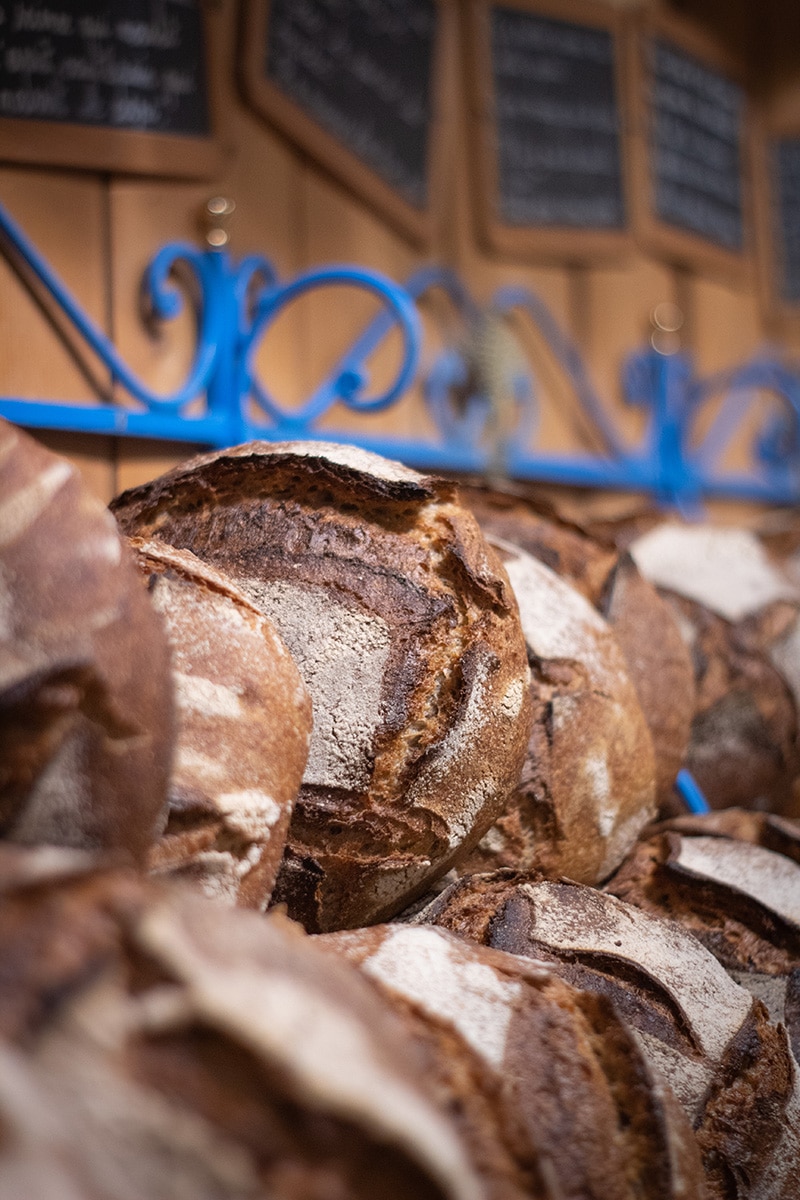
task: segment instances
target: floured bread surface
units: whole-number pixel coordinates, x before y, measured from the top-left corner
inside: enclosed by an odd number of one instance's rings
[[[770,557],[756,535],[748,530],[666,522],[649,531],[632,543],[630,552],[645,576],[658,586],[691,599],[730,621],[735,623],[778,600],[800,601],[800,590]]]
[[[639,1046],[604,999],[573,989],[540,964],[468,943],[434,927],[399,924],[323,936],[313,940],[357,965],[407,1021],[410,1037],[428,1044],[432,1058],[430,1077],[448,1098],[489,1197],[555,1199],[567,1196],[640,1197],[694,1197],[703,1195],[698,1152],[688,1124],[657,1072],[651,1070]]]
[[[0,1155],[0,1191],[5,1196],[113,1196],[121,1200],[190,1197],[200,1200],[376,1200],[483,1200],[483,1193],[451,1121],[426,1081],[424,1048],[409,1044],[403,1025],[353,968],[324,954],[290,921],[211,903],[191,890],[100,867],[61,850],[32,851],[0,846],[0,1036],[0,1103],[4,1132]],[[74,1178],[85,1190],[69,1190]]]
[[[783,1186],[796,1186],[800,1173],[797,1162],[783,1164],[779,1157],[800,1133],[795,1116],[795,1071],[785,1033],[746,987],[740,986],[688,930],[588,886],[505,871],[459,879],[414,919],[421,924],[429,922],[490,947],[542,963],[572,986],[606,997],[632,1034],[656,1074],[662,1075],[685,1111],[701,1147],[710,1196],[728,1197],[725,1181],[746,1174],[756,1196],[771,1196],[766,1180],[780,1176]]]
[[[639,843],[606,886],[614,894],[642,908],[678,920],[707,946],[728,969],[753,971],[771,975],[785,975],[800,967],[800,865],[781,851],[720,834],[719,828],[704,835],[701,822],[695,817],[691,829],[680,833],[666,822],[661,831]]]
[[[113,506],[123,528],[187,549],[226,572],[276,627],[296,660],[313,700],[314,724],[307,768],[290,826],[289,843],[273,896],[310,930],[324,930],[373,922],[399,911],[473,846],[499,813],[519,776],[530,722],[529,675],[517,607],[504,570],[483,539],[475,521],[456,500],[453,486],[352,447],[314,443],[254,444],[201,457],[154,482],[124,494]]]
[[[283,853],[291,812],[306,765],[311,729],[311,701],[300,674],[271,622],[222,574],[187,551],[177,550],[160,541],[134,538],[130,541],[155,608],[162,614],[170,641],[178,716],[178,730],[169,791],[168,825],[149,855],[151,869],[192,879],[209,895],[231,902],[266,909]]]
[[[612,544],[589,536],[585,530],[564,518],[539,499],[535,502],[491,489],[471,487],[462,490],[466,504],[473,510],[484,532],[516,546],[533,556],[578,590],[604,616],[616,636],[652,738],[656,765],[657,800],[660,808],[667,813],[675,808],[674,784],[688,745],[694,705],[694,672],[690,656],[671,609],[648,580],[644,578],[629,555]]]
[[[11,840],[100,848],[141,859],[163,825],[173,733],[173,709],[168,646],[161,620],[151,607],[112,517],[84,486],[76,469],[6,422],[0,421],[0,808],[0,833]]]
[[[463,872],[509,866],[521,869],[535,868],[592,883],[607,877],[617,866],[655,810],[655,767],[651,738],[614,633],[582,596],[536,559],[509,544],[497,542],[518,601],[532,675],[533,726],[519,788],[504,813],[460,868]]]
[[[792,797],[791,784],[800,771],[798,724],[800,689],[800,593],[778,563],[772,560],[754,534],[742,530],[663,523],[633,543],[630,549],[642,572],[657,586],[671,607],[692,660],[695,676],[695,703],[685,765],[691,771],[713,808],[744,807],[779,809],[791,816],[798,801]]]

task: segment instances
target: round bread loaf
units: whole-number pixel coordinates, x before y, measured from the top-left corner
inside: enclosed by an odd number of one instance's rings
[[[419,1057],[403,1026],[356,971],[313,946],[298,927],[285,920],[212,903],[190,890],[99,868],[78,851],[0,847],[0,1036],[2,1139],[0,1146],[0,1195],[35,1200],[63,1197],[168,1200],[333,1200],[481,1200],[482,1193],[455,1130],[429,1093]]]
[[[430,922],[491,947],[545,963],[570,985],[606,996],[634,1034],[653,1069],[661,1072],[692,1123],[702,1154],[710,1195],[725,1200],[730,1196],[794,1196],[800,1186],[800,1094],[798,1076],[784,1028],[770,1022],[766,1007],[730,978],[718,961],[688,932],[675,923],[655,917],[598,890],[566,881],[545,880],[506,871],[474,876],[456,882],[414,919],[418,923]],[[731,1192],[731,1180],[747,1180]]]
[[[800,872],[797,829],[778,817],[732,811],[663,823],[636,847],[608,885],[608,890],[647,911],[667,915],[692,933],[721,963],[738,982],[766,1004],[774,1020],[786,1025],[796,1057],[800,1063]]]
[[[308,765],[291,822],[288,847],[273,896],[310,930],[327,930],[380,920],[400,910],[476,842],[500,812],[519,775],[529,731],[528,668],[516,604],[503,568],[484,542],[474,518],[456,501],[454,486],[353,447],[316,443],[252,444],[204,456],[118,499],[113,508],[127,532],[159,537],[222,568],[275,625],[294,656],[313,699],[314,721]]]
[[[673,608],[695,668],[696,701],[686,762],[712,807],[777,808],[791,815],[797,802],[791,788],[799,770],[798,719],[800,696],[800,591],[769,557],[755,535],[743,530],[663,523],[633,542],[630,550],[643,573],[657,586]]]
[[[619,864],[655,811],[655,769],[651,738],[617,641],[607,624],[581,595],[536,559],[508,543],[495,541],[517,596],[532,674],[533,725],[520,784],[502,815],[471,854],[457,866],[461,874],[503,866],[540,870],[594,884],[608,876]]]
[[[484,532],[522,548],[580,591],[608,622],[617,637],[652,738],[656,764],[657,802],[665,815],[678,807],[673,786],[689,745],[691,719],[695,706],[693,665],[671,609],[639,571],[628,554],[589,535],[578,526],[558,516],[552,508],[492,489],[472,487],[462,489],[463,498],[476,516]]]
[[[178,720],[175,753],[169,787],[169,814],[166,829],[149,853],[152,870],[191,879],[208,895],[259,909],[267,908],[283,852],[291,813],[306,764],[311,728],[311,700],[290,655],[273,626],[223,574],[190,554],[157,541],[134,538],[130,543],[156,609],[163,616],[171,647]]]
[[[0,420],[0,832],[5,837],[24,843],[46,842],[104,850],[141,859],[163,826],[173,734],[173,707],[168,645],[161,620],[151,607],[131,557],[109,513],[88,491],[74,467],[7,423]]]
[[[703,1193],[699,1155],[689,1124],[661,1079],[651,1068],[607,1000],[570,987],[541,966],[514,956],[473,946],[436,928],[392,925],[329,935],[314,939],[359,966],[407,1022],[411,1039],[428,1043],[432,1058],[430,1075],[461,1129],[489,1200],[559,1200],[563,1197],[636,1200],[697,1200]]]

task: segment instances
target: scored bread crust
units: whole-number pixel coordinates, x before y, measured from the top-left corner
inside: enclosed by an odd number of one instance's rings
[[[200,885],[206,894],[250,907],[266,909],[283,853],[292,808],[306,764],[311,727],[311,701],[297,669],[271,622],[222,574],[187,551],[181,551],[155,539],[134,538],[129,540],[154,606],[163,616],[172,649],[178,728],[169,789],[169,814],[166,830],[150,851],[149,866],[157,872],[179,875]]]
[[[482,1200],[482,1194],[451,1121],[430,1094],[422,1063],[397,1019],[355,970],[319,951],[297,926],[281,917],[218,905],[193,891],[123,869],[109,870],[90,855],[60,848],[0,846],[0,1059],[0,1107],[5,1135],[0,1161],[0,1193],[6,1196],[111,1196],[134,1200],[183,1196],[199,1200],[329,1200],[332,1196],[358,1200]]]
[[[770,1019],[765,1006],[727,975],[721,964],[686,929],[584,885],[503,871],[457,881],[413,919],[420,924],[430,922],[481,944],[540,962],[572,985],[606,997],[631,1031],[654,1070],[662,1073],[694,1128],[703,1159],[710,1194],[719,1200],[732,1196],[795,1195],[800,1176],[794,1152],[799,1140],[797,1072],[784,1028]],[[747,1191],[730,1193],[727,1181],[741,1175],[751,1181]]]
[[[0,835],[24,843],[44,842],[101,849],[140,860],[163,826],[173,735],[173,703],[168,644],[161,620],[150,605],[130,554],[110,514],[88,490],[75,467],[4,421],[0,421],[0,814]]]
[[[517,597],[532,675],[533,724],[520,784],[501,816],[473,852],[457,868],[463,873],[489,870],[496,867],[535,868],[551,874],[565,874],[582,882],[595,883],[612,873],[655,811],[655,768],[652,741],[620,647],[608,625],[581,594],[535,558],[515,546],[490,538],[503,559]]]
[[[223,569],[261,611],[271,617],[297,662],[314,700],[314,725],[308,764],[290,827],[289,844],[273,897],[313,931],[380,921],[400,910],[472,847],[496,817],[519,776],[529,730],[528,669],[516,602],[501,564],[487,546],[473,517],[456,501],[455,486],[354,447],[320,443],[255,443],[200,457],[157,480],[122,495],[112,506],[126,532],[159,537]]]
[[[540,963],[468,943],[438,928],[399,924],[326,935],[312,940],[357,965],[406,1020],[410,1043],[426,1042],[432,1056],[429,1075],[455,1118],[483,1181],[487,1200],[558,1200],[565,1196],[600,1196],[614,1200],[697,1200],[704,1195],[698,1153],[688,1121],[606,999],[570,987]]]
[[[629,554],[607,541],[598,540],[548,506],[493,489],[473,487],[462,488],[463,496],[485,533],[522,548],[583,594],[608,622],[618,640],[652,738],[656,764],[657,801],[666,813],[675,810],[674,784],[688,745],[694,703],[694,674],[690,656],[669,605],[639,571]]]

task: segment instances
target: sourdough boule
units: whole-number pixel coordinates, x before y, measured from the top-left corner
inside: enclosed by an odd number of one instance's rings
[[[314,721],[308,764],[291,823],[287,850],[273,897],[310,930],[327,930],[379,921],[399,911],[477,842],[501,810],[519,776],[529,731],[528,665],[516,602],[503,567],[487,545],[473,517],[458,503],[455,486],[354,447],[332,444],[259,442],[199,457],[152,482],[121,495],[113,507],[126,532],[160,538],[217,566],[272,620],[294,656],[313,699]]]
[[[539,870],[593,884],[605,878],[617,867],[655,811],[655,765],[652,740],[618,642],[607,623],[579,592],[539,561],[512,544],[495,541],[517,596],[532,675],[533,722],[521,779],[504,812],[470,855],[456,867],[463,873],[503,867]]]
[[[163,826],[173,735],[173,703],[168,644],[161,620],[151,607],[130,554],[110,514],[83,483],[76,468],[6,422],[0,420],[0,836],[26,843],[45,842],[96,849],[141,859]]]
[[[355,970],[317,949],[299,927],[274,913],[265,915],[212,902],[191,889],[122,869],[108,869],[84,851],[0,845],[0,1128],[0,1195],[9,1200],[266,1200],[482,1200],[482,1194],[448,1114],[441,1111],[425,1077],[425,1064],[393,1014]]]
[[[691,659],[670,606],[641,574],[629,555],[607,540],[597,539],[541,501],[492,489],[474,487],[462,488],[462,495],[486,535],[497,537],[526,551],[583,594],[609,624],[618,640],[652,738],[656,764],[657,801],[662,812],[670,813],[680,806],[673,789],[689,743],[691,721],[695,706],[694,675]]]
[[[190,879],[211,896],[261,910],[267,907],[283,852],[291,813],[306,764],[311,727],[311,701],[293,660],[273,626],[223,574],[191,554],[155,540],[129,540],[155,609],[163,616],[172,651],[178,723],[175,752],[169,787],[169,814],[166,828],[149,853],[150,869]]]

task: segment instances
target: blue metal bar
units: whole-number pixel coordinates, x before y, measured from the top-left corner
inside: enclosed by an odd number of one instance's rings
[[[226,298],[213,286],[220,274],[212,265],[218,252],[201,253],[191,246],[171,246],[160,252],[151,266],[148,280],[160,314],[174,315],[176,311],[176,297],[166,281],[167,273],[179,259],[185,260],[197,273],[201,286],[203,302],[195,357],[185,383],[168,396],[159,396],[146,387],[134,374],[120,356],[113,344],[84,311],[72,294],[4,208],[0,205],[0,231],[11,243],[29,268],[56,301],[71,323],[132,396],[148,406],[157,404],[177,409],[193,399],[205,388],[215,364],[217,353],[216,332],[221,319]]]
[[[710,807],[702,791],[692,775],[687,769],[681,769],[678,773],[675,784],[675,789],[681,797],[691,813],[698,814],[704,814],[710,812]]]
[[[455,272],[435,264],[413,273],[403,289],[375,272],[348,265],[326,266],[281,284],[269,259],[253,254],[236,263],[224,250],[201,250],[186,244],[165,245],[154,257],[145,274],[145,290],[153,315],[160,320],[174,319],[185,303],[176,281],[176,267],[190,270],[196,287],[197,344],[184,384],[165,396],[150,390],[134,373],[1,205],[0,233],[135,404],[73,404],[0,398],[0,414],[31,427],[138,436],[222,446],[253,438],[337,436],[316,426],[335,403],[361,415],[384,410],[398,399],[414,381],[422,329],[416,305],[434,290],[442,291],[467,329],[481,317],[481,310]],[[532,448],[536,389],[530,374],[516,370],[508,385],[515,400],[515,428],[506,437],[504,468],[514,477],[562,484],[649,492],[661,503],[695,513],[703,496],[726,496],[788,505],[800,501],[800,376],[766,355],[706,379],[696,379],[688,355],[665,356],[652,349],[635,353],[625,365],[622,394],[650,417],[640,445],[629,448],[590,382],[582,358],[540,297],[518,286],[496,290],[487,311],[501,314],[520,309],[534,324],[568,375],[583,413],[603,447],[602,453],[553,454]],[[262,337],[286,305],[321,287],[356,287],[373,292],[382,306],[303,405],[286,412],[256,374],[255,356]],[[485,445],[491,415],[488,397],[463,394],[471,380],[461,344],[440,352],[423,383],[439,439],[358,437],[361,444],[417,465],[444,471],[486,471],[495,447]],[[746,472],[721,472],[721,453],[739,426],[753,394],[764,389],[780,399],[782,415],[762,429],[754,443],[754,466]],[[378,395],[366,395],[368,360],[396,328],[402,335],[402,359],[391,385]],[[692,426],[703,404],[721,393],[722,409],[701,442],[693,445]],[[186,408],[201,399],[202,411],[188,414]]]
[[[535,293],[521,287],[508,286],[499,288],[494,295],[491,306],[498,312],[505,312],[518,307],[527,312],[534,324],[544,336],[569,376],[585,414],[589,418],[607,453],[621,460],[628,459],[628,451],[614,428],[588,378],[583,361],[575,345],[559,326],[548,307]]]
[[[386,408],[411,385],[416,368],[421,337],[420,319],[411,297],[396,285],[377,273],[346,265],[334,265],[309,272],[282,286],[264,291],[260,297],[251,327],[243,347],[248,370],[259,403],[276,422],[294,427],[310,424],[321,416],[338,400],[343,400],[352,411],[376,412]],[[400,327],[403,338],[403,358],[397,375],[391,386],[378,396],[363,399],[359,394],[366,385],[364,362],[378,345],[373,327],[369,327],[338,362],[328,377],[304,405],[290,414],[283,411],[255,378],[252,363],[258,341],[282,308],[301,295],[321,286],[356,286],[371,291],[382,301],[395,321]]]

